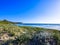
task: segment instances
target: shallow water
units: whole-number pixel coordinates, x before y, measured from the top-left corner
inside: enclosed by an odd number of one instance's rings
[[[27,26],[38,27],[46,28],[51,29],[56,29],[60,30],[60,24],[29,24],[25,23],[27,24],[16,24],[19,26]]]

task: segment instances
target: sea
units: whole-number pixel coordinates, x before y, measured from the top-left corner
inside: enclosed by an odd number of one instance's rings
[[[23,24],[16,24],[19,26],[26,26],[37,27],[45,28],[52,29],[60,30],[60,24],[39,24],[29,23],[25,23]]]

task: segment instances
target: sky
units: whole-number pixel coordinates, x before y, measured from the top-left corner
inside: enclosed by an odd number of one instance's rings
[[[0,0],[0,20],[2,20],[6,19],[10,21],[18,22],[31,23],[59,23],[60,25],[60,0]]]

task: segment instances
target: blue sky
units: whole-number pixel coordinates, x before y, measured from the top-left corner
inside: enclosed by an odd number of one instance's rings
[[[6,19],[11,21],[15,21],[27,23],[60,23],[60,0],[0,0],[0,20]]]

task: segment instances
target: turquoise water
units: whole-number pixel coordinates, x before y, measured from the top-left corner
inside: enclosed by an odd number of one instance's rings
[[[27,24],[17,24],[20,26],[27,26],[38,27],[46,28],[51,29],[56,29],[60,30],[60,24],[29,24],[25,23]]]

